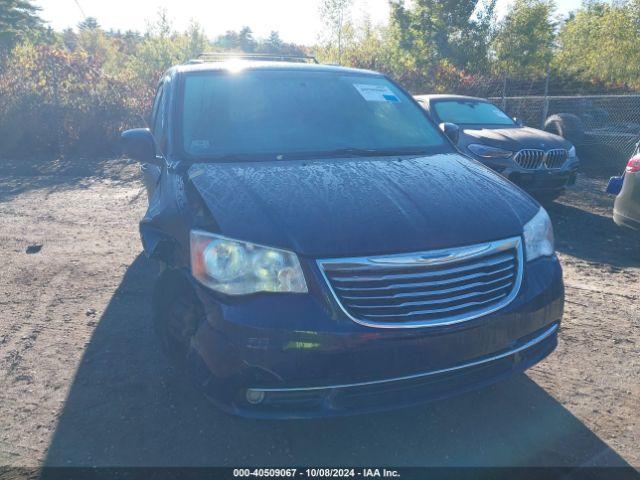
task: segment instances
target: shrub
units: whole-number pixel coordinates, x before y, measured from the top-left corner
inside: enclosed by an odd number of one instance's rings
[[[119,132],[128,125],[141,122],[136,118],[144,114],[151,101],[152,88],[140,81],[134,73],[125,69],[115,75],[106,75],[103,70],[104,58],[96,55],[91,56],[81,49],[71,51],[61,46],[24,44],[15,48],[0,74],[0,142],[2,153],[17,156],[38,152],[107,154],[116,151]]]

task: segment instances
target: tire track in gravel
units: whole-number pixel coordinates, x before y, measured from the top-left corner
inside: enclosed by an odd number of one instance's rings
[[[33,370],[35,366],[26,364],[25,356],[34,345],[40,333],[48,327],[41,320],[51,318],[50,314],[54,307],[59,296],[59,292],[63,290],[68,281],[70,272],[60,269],[52,274],[47,280],[45,285],[40,285],[41,292],[35,297],[30,299],[28,308],[23,322],[19,324],[19,328],[7,336],[3,342],[2,348],[5,352],[4,356],[5,366],[5,375],[9,376]],[[16,362],[12,362],[11,359],[20,359]]]
[[[70,273],[61,267],[55,271],[48,271],[45,279],[40,274],[37,288],[30,287],[30,291],[33,295],[29,296],[24,315],[9,333],[4,336],[0,349],[2,353],[4,377],[0,383],[0,388],[3,392],[2,398],[3,407],[12,412],[12,421],[21,426],[18,430],[4,423],[0,423],[0,459],[5,465],[10,458],[24,455],[24,451],[30,451],[37,456],[46,446],[48,435],[24,435],[31,429],[46,431],[54,425],[55,417],[45,424],[32,421],[35,411],[51,404],[52,398],[38,399],[33,397],[32,393],[37,384],[45,383],[40,387],[49,390],[52,386],[48,379],[55,378],[57,371],[49,368],[47,363],[41,361],[43,352],[38,343],[40,337],[50,338],[58,334],[47,321],[54,317],[54,312],[62,291],[68,281]],[[17,272],[20,276],[26,272],[21,269]]]
[[[132,242],[122,242],[121,237],[135,239],[134,233],[142,202],[127,202],[131,189],[140,188],[134,181],[124,188],[121,184],[95,178],[88,178],[78,183],[71,177],[54,175],[33,177],[0,171],[0,190],[5,193],[3,185],[17,185],[21,187],[8,197],[0,196],[0,255],[4,263],[0,283],[0,406],[0,465],[37,465],[44,457],[58,422],[79,362],[99,318],[100,307],[107,304],[119,282],[120,275],[127,267],[127,250],[136,252],[140,247]],[[42,251],[32,255],[25,254],[26,247],[33,243],[43,244]],[[88,306],[96,313],[88,314]]]

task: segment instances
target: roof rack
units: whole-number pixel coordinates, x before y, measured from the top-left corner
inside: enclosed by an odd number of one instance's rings
[[[318,60],[313,56],[301,56],[285,55],[254,53],[240,53],[218,52],[204,52],[199,54],[197,58],[189,61],[189,63],[197,63],[223,61],[231,59],[256,60],[259,61],[277,61],[303,63],[312,63],[319,64]]]

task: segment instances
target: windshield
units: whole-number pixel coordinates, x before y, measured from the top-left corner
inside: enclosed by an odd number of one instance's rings
[[[182,127],[182,140],[184,151],[193,156],[206,157],[245,155],[271,155],[275,158],[289,158],[297,156],[364,155],[414,153],[433,151],[433,147],[443,147],[447,144],[437,129],[405,94],[384,77],[371,75],[354,75],[311,71],[264,71],[222,72],[206,72],[187,75],[185,79]]]
[[[505,113],[493,104],[486,102],[463,100],[453,100],[451,101],[439,101],[434,103],[434,110],[441,122],[448,122],[458,124],[506,125],[510,126],[514,126],[515,122]]]

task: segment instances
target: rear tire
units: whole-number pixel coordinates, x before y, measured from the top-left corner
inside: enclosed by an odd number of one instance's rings
[[[548,117],[544,125],[544,131],[558,135],[570,141],[575,145],[581,145],[584,143],[585,135],[584,126],[580,118],[574,114],[566,113],[560,113]]]

